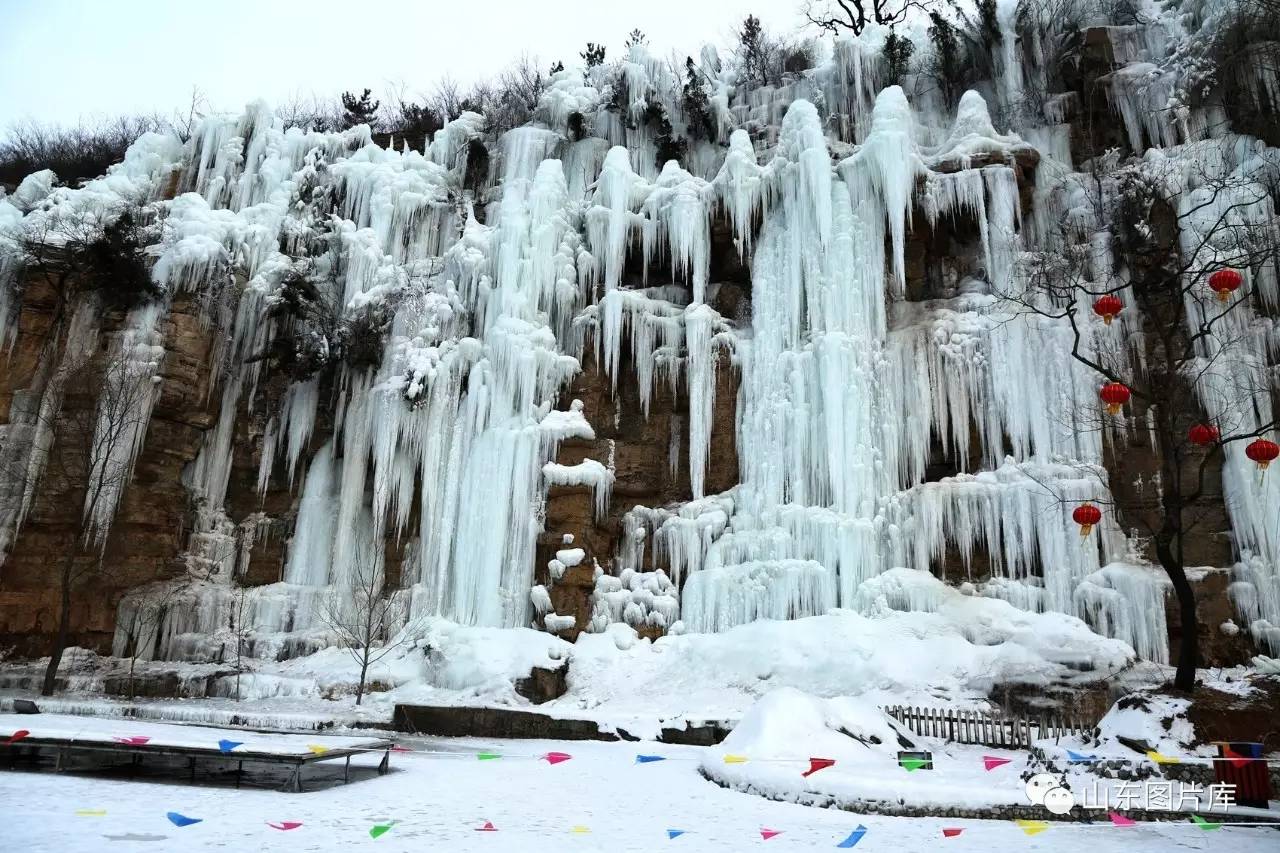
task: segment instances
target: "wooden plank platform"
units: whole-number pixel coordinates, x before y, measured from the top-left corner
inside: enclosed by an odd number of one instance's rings
[[[302,792],[302,769],[315,763],[344,759],[344,781],[349,782],[351,757],[381,752],[379,775],[389,772],[389,756],[394,742],[381,738],[358,738],[210,728],[173,724],[141,723],[60,715],[0,715],[0,756],[9,758],[5,765],[12,767],[20,754],[38,755],[42,751],[55,752],[55,772],[60,772],[69,758],[79,752],[126,756],[137,765],[147,757],[186,758],[193,782],[198,760],[231,763],[237,766],[237,788],[244,764],[282,765],[293,769],[285,789]],[[219,740],[235,741],[235,747],[225,750],[219,746]],[[28,733],[10,741],[20,730]]]

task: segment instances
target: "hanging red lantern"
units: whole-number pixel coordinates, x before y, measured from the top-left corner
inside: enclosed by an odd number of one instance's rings
[[[1260,469],[1265,470],[1271,462],[1280,456],[1280,445],[1270,440],[1260,438],[1246,446],[1246,454],[1248,458],[1257,463]]]
[[[1240,273],[1233,269],[1222,269],[1213,273],[1209,278],[1209,287],[1215,291],[1219,300],[1225,302],[1229,300],[1234,292],[1241,286],[1243,279]]]
[[[1110,325],[1113,319],[1123,310],[1124,306],[1123,302],[1117,297],[1111,294],[1107,294],[1095,301],[1093,305],[1093,309],[1096,314],[1101,317],[1106,325]]]
[[[1201,446],[1206,446],[1217,442],[1220,436],[1219,430],[1215,427],[1211,425],[1201,423],[1192,426],[1188,432],[1188,439],[1194,444]]]
[[[1098,524],[1101,520],[1102,514],[1099,508],[1087,502],[1079,506],[1073,511],[1072,518],[1080,527],[1080,533],[1082,537],[1089,535],[1094,525]]]
[[[1128,387],[1120,383],[1113,382],[1105,384],[1100,390],[1099,396],[1105,405],[1108,414],[1115,415],[1119,413],[1123,405],[1129,401],[1131,393]]]

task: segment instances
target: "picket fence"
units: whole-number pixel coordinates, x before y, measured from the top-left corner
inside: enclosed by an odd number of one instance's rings
[[[1035,740],[1084,735],[1094,729],[1094,723],[1078,716],[1066,714],[1047,714],[1037,717],[978,711],[908,706],[889,706],[883,710],[918,736],[942,738],[958,743],[982,745],[993,747],[1028,748]]]

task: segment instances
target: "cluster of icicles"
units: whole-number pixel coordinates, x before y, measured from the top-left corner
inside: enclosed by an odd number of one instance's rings
[[[995,133],[982,96],[970,91],[947,126],[920,121],[900,87],[884,88],[864,112],[854,105],[857,146],[834,164],[823,116],[807,99],[788,102],[772,150],[763,158],[745,130],[692,148],[688,172],[673,161],[654,174],[651,138],[619,122],[576,72],[561,72],[542,99],[538,123],[504,134],[482,222],[464,192],[468,145],[483,136],[482,117],[468,113],[446,126],[422,152],[373,146],[365,127],[333,135],[282,128],[264,106],[236,119],[209,118],[184,149],[144,137],[122,167],[62,203],[82,206],[130,181],[157,194],[178,169],[180,195],[167,203],[155,277],[169,295],[211,291],[234,268],[246,284],[207,300],[210,322],[227,326],[214,354],[221,402],[188,484],[204,506],[187,555],[190,566],[212,578],[169,600],[144,592],[122,603],[118,650],[149,607],[168,611],[142,644],[165,657],[202,658],[228,624],[238,572],[263,518],[234,523],[224,513],[237,413],[257,398],[263,362],[249,359],[276,337],[303,333],[265,318],[301,250],[325,235],[333,303],[348,312],[379,309],[390,315],[390,333],[379,369],[342,372],[333,399],[322,399],[315,380],[290,386],[263,436],[259,487],[283,469],[300,494],[281,583],[249,591],[247,615],[272,655],[314,626],[320,603],[382,568],[386,543],[403,550],[399,598],[405,623],[433,614],[476,625],[569,627],[532,578],[543,496],[551,483],[588,486],[602,516],[610,503],[610,460],[555,464],[561,440],[596,436],[580,405],[555,406],[589,346],[612,383],[637,382],[646,412],[655,382],[666,381],[688,394],[687,456],[694,500],[681,506],[630,509],[612,573],[626,582],[598,581],[593,630],[620,619],[684,631],[715,631],[760,618],[798,618],[838,607],[867,608],[858,587],[893,566],[936,571],[956,553],[965,572],[976,552],[988,554],[991,580],[975,590],[1022,607],[1077,615],[1152,660],[1167,659],[1162,582],[1154,570],[1126,564],[1131,543],[1107,517],[1084,548],[1073,530],[1072,507],[1105,497],[1101,431],[1076,421],[1097,395],[1097,378],[1071,358],[1071,332],[1042,317],[1011,318],[994,295],[1017,288],[1017,257],[1041,233],[1044,211],[1024,222],[1011,150],[1027,143]],[[907,304],[905,244],[917,203],[933,222],[966,217],[980,225],[979,270],[949,299]],[[1237,601],[1252,620],[1280,624],[1279,533],[1261,523],[1278,498],[1228,466],[1228,489],[1244,496],[1248,577],[1238,583]],[[740,484],[722,495],[704,494],[716,370],[736,369]],[[711,306],[710,222],[725,217],[752,271],[750,326],[738,326]],[[157,346],[165,303],[130,316],[122,347]],[[650,277],[666,257],[671,285],[635,288],[623,282],[626,259],[638,251]],[[972,473],[926,483],[925,468],[934,442]],[[636,51],[628,65],[633,94],[661,67]],[[572,112],[594,116],[599,137],[572,140],[565,127]],[[333,437],[312,441],[320,406],[333,408]],[[22,496],[0,495],[9,531],[21,520]],[[932,164],[966,160],[985,153],[983,167],[934,172]],[[127,381],[150,381],[161,361],[152,353]],[[863,104],[867,82],[832,84],[823,83]],[[1085,345],[1110,346],[1101,323]],[[858,67],[841,53],[836,72]],[[25,445],[38,466],[39,438]],[[1065,137],[1061,125],[1037,135]]]

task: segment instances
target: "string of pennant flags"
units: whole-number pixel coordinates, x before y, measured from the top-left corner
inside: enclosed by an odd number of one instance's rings
[[[306,744],[305,748],[313,754],[322,755],[335,748],[345,753],[360,752],[389,752],[481,761],[530,759],[544,760],[553,765],[569,760],[574,756],[567,753],[555,751],[543,753],[516,753],[487,750],[467,751],[414,748],[396,744],[389,746],[356,746],[328,747],[321,744]],[[1257,761],[1271,766],[1280,764],[1280,760],[1242,755],[1224,743],[1221,756],[1171,756],[1149,749],[1143,757],[1158,765],[1211,765],[1216,762],[1227,762],[1238,768]],[[721,756],[724,764],[762,763],[807,764],[801,775],[806,777],[837,764],[835,759],[823,757],[753,757],[732,753]],[[1064,747],[1068,763],[1124,762],[1135,763],[1141,759],[1085,754]],[[908,772],[932,766],[935,759],[909,754],[899,757],[897,764]],[[654,754],[636,754],[634,763],[641,764],[665,761],[703,761],[702,756],[673,756]],[[990,771],[1012,762],[1011,758],[989,755],[981,757],[985,770]],[[123,745],[144,746],[152,739],[147,736],[113,736],[112,740]],[[216,742],[220,753],[230,754],[248,742],[221,739]],[[15,730],[2,744],[11,746],[30,736],[28,729]]]
[[[1016,819],[1011,822],[1027,836],[1034,836],[1049,830],[1082,830],[1106,828],[1134,828],[1140,823],[1113,811],[1108,813],[1106,822],[1052,822],[1040,820]],[[1230,822],[1214,821],[1197,814],[1191,814],[1185,826],[1207,831],[1217,830],[1225,827],[1277,827],[1275,822]],[[836,848],[847,849],[855,847],[872,829],[859,822],[849,833],[835,844]],[[175,827],[181,829],[204,823],[205,819],[170,810],[164,816]],[[389,819],[374,823],[368,830],[369,837],[375,840],[391,832],[404,821]],[[292,831],[305,827],[304,822],[294,820],[264,821],[268,827],[278,831]],[[968,831],[988,829],[988,827],[941,827],[939,831],[944,839],[955,838]],[[684,836],[701,834],[696,830],[667,827],[663,831],[669,842]],[[785,834],[790,830],[766,827],[760,827],[757,831],[761,840],[766,841]],[[106,809],[78,809],[74,814],[79,817],[105,818],[108,813]],[[485,820],[478,826],[471,827],[475,832],[495,833],[501,830],[491,821]],[[591,829],[584,825],[573,825],[566,832],[573,835],[591,835]],[[106,836],[110,840],[141,840],[142,836],[135,834]],[[1160,822],[1164,825],[1181,825],[1173,822]],[[148,836],[159,840],[165,836]]]
[[[344,752],[388,752],[477,761],[522,760],[546,761],[551,766],[574,760],[574,756],[566,752],[516,753],[487,750],[467,751],[417,749],[397,744],[372,747],[334,747]],[[1107,811],[1107,821],[1061,822],[1014,818],[1013,822],[1026,836],[1034,836],[1051,829],[1133,828],[1138,822],[1116,811]],[[795,764],[803,766],[800,775],[805,778],[839,764],[834,758],[753,757],[730,753],[720,757],[725,765],[754,763]],[[1173,757],[1151,750],[1144,757],[1157,764],[1204,763],[1227,761],[1238,767],[1257,760],[1269,764],[1280,763],[1274,760],[1242,756],[1225,746],[1221,757]],[[1275,822],[1214,821],[1197,814],[1189,814],[1187,826],[1209,831],[1224,827],[1277,827]],[[639,753],[633,758],[636,765],[672,761],[703,761],[702,756],[677,756]],[[901,756],[898,765],[907,772],[933,767],[932,758]],[[171,811],[164,816],[178,829],[206,822],[202,818]],[[856,846],[871,830],[859,823],[836,847],[846,849]],[[378,839],[402,823],[399,819],[374,823],[367,832],[371,839]],[[1012,763],[1015,759],[985,754],[981,759],[985,770],[989,772]],[[1069,763],[1089,763],[1116,759],[1085,754],[1065,749]],[[304,827],[302,820],[266,821],[267,826],[278,831],[291,831]],[[220,753],[232,755],[248,742],[221,739],[216,742]],[[144,746],[152,740],[147,736],[113,736],[113,740],[125,745]],[[108,814],[106,809],[86,808],[75,810],[76,817],[103,818]],[[976,827],[941,827],[942,838],[954,838]],[[784,834],[784,829],[759,828],[759,836],[764,842]],[[670,842],[696,830],[669,827],[664,830]],[[29,730],[16,730],[3,743],[10,746],[29,736]],[[305,748],[313,754],[322,755],[332,750],[321,744],[306,744]],[[478,832],[498,832],[499,828],[487,820],[473,829]],[[145,836],[130,834],[103,836],[111,840],[139,840]],[[590,827],[574,824],[567,832],[577,835],[590,834]]]

